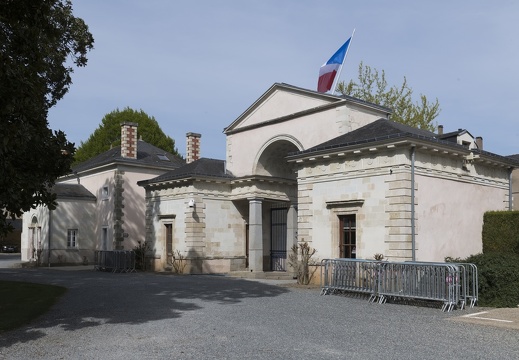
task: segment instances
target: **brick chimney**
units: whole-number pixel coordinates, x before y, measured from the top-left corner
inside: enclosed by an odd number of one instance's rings
[[[121,123],[121,157],[126,158],[137,159],[137,130],[138,124],[130,122]]]
[[[443,125],[438,125],[438,135],[443,135],[444,128]]]
[[[187,147],[186,152],[186,163],[188,164],[197,160],[200,158],[200,142],[201,134],[190,132],[186,134],[186,143]]]

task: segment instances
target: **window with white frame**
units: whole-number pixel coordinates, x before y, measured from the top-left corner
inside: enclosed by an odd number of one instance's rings
[[[78,234],[78,230],[76,229],[68,229],[67,238],[67,248],[76,248],[77,246]]]

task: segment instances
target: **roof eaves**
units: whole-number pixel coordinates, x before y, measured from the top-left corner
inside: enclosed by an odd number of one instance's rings
[[[373,145],[398,142],[406,141],[410,142],[417,141],[423,142],[431,144],[436,144],[453,149],[455,149],[459,152],[465,152],[469,154],[470,150],[460,145],[447,141],[441,140],[431,137],[408,133],[398,133],[396,134],[385,135],[362,140],[343,143],[320,147],[319,146],[298,152],[289,153],[287,157],[288,160],[294,160],[310,156],[311,155],[318,155],[331,152],[332,151],[340,151],[341,149],[361,147],[367,145]]]
[[[145,180],[138,181],[136,185],[143,187],[153,185],[168,184],[166,183],[176,182],[183,181],[181,182],[202,180],[204,181],[229,182],[235,178],[230,175],[225,175],[199,174],[186,173],[184,174],[177,174],[173,176],[168,176],[162,177],[160,176],[156,178]]]

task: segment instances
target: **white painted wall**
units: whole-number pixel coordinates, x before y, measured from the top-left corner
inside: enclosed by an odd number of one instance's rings
[[[486,211],[499,210],[506,210],[507,190],[499,187],[479,185],[427,176],[417,176],[416,181],[418,186],[416,211],[417,225],[416,246],[417,250],[416,255],[418,260],[427,261],[444,261],[445,256],[465,258],[470,255],[482,252],[482,236],[483,216]]]
[[[58,262],[58,254],[62,263],[81,263],[84,256],[91,264],[94,259],[94,248],[96,239],[95,228],[95,220],[96,206],[94,201],[84,200],[58,200],[58,207],[50,213],[51,218],[50,221],[51,226],[50,233],[50,260],[51,264]],[[41,257],[42,265],[47,265],[49,257],[49,211],[47,207],[40,206],[24,214],[22,238],[21,261],[33,261],[36,257],[32,249],[42,249]],[[41,227],[41,231],[40,244],[31,244],[31,231],[33,217],[36,217],[37,221],[36,228]],[[78,233],[77,244],[76,248],[67,248],[67,234],[69,229],[77,229]]]
[[[119,170],[123,172],[123,206],[123,223],[122,228],[124,233],[129,234],[123,241],[124,250],[131,250],[141,241],[145,241],[145,189],[137,185],[138,181],[149,179],[153,178],[164,173],[165,170],[150,169],[138,167],[126,166],[119,166]],[[108,227],[109,245],[108,251],[112,249],[112,242],[114,239],[114,205],[115,179],[116,169],[111,168],[92,174],[82,175],[79,182],[87,189],[97,197],[96,214],[94,229],[96,236],[96,249],[101,249],[102,227]],[[103,196],[102,192],[103,186],[108,186],[109,192],[109,197]],[[69,179],[64,183],[77,183],[77,179]]]
[[[293,119],[227,135],[226,140],[226,152],[227,168],[236,176],[242,176],[254,174],[255,161],[266,144],[277,138],[292,139],[293,144],[297,146],[300,150],[304,150],[356,129],[385,116],[385,113],[372,111],[366,109],[362,110],[354,104],[344,103],[344,105],[324,111],[303,116]],[[261,111],[257,114],[253,113],[255,124],[272,119],[275,113],[276,107],[279,102],[276,97],[261,105]],[[315,104],[315,99],[298,95],[298,101],[290,105],[292,110],[300,109],[299,111],[310,108]],[[250,122],[247,118],[234,129],[239,129]],[[277,96],[282,99],[285,95],[281,93]],[[260,114],[264,114],[265,118],[260,119]]]

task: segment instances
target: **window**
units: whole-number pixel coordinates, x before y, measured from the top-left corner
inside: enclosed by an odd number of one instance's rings
[[[102,237],[101,250],[108,250],[108,228],[109,227],[105,226],[102,229]]]
[[[157,158],[158,156],[159,160],[164,161],[170,161],[170,159],[164,154],[157,154]]]
[[[67,247],[70,248],[75,248],[77,245],[78,230],[76,229],[69,229],[67,235]]]
[[[102,200],[103,199],[108,199],[109,197],[109,187],[107,186],[103,186],[101,193]]]
[[[345,215],[339,217],[340,221],[340,258],[356,258],[356,219],[355,215]]]

